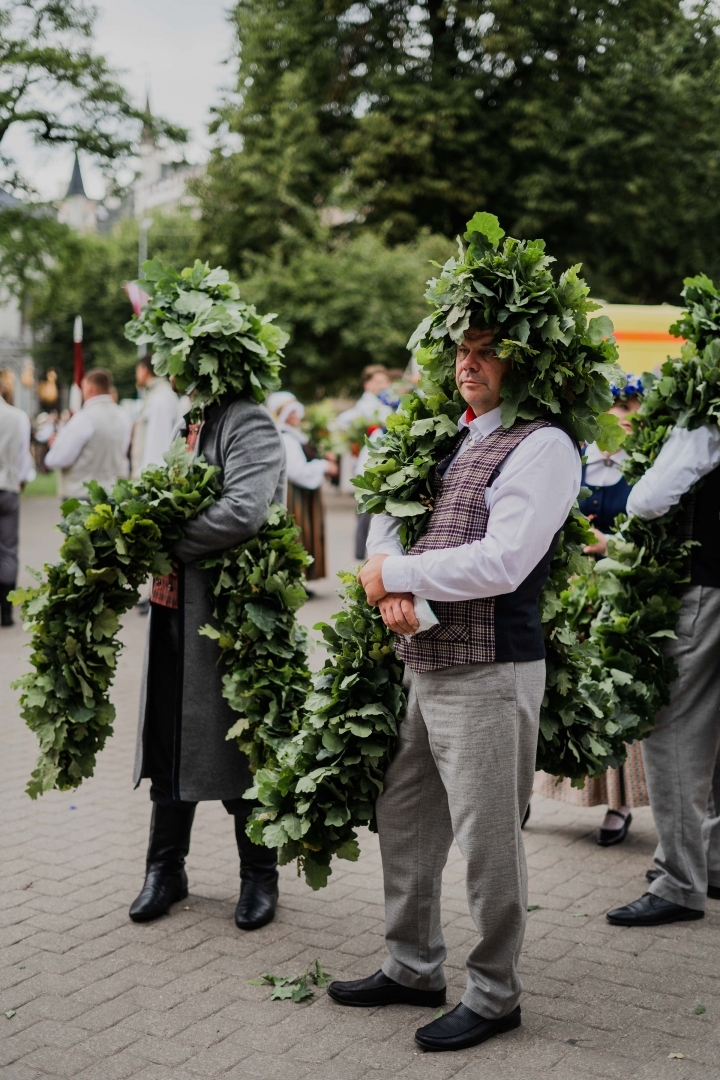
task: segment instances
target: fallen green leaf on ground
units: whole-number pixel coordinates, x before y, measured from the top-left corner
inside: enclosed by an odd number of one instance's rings
[[[527,911],[530,912],[537,910],[540,908],[540,904],[532,904],[527,906]]]
[[[284,1000],[289,999],[297,1003],[314,996],[314,991],[308,983],[311,983],[320,988],[325,988],[328,984],[331,976],[321,968],[318,957],[302,974],[292,977],[277,976],[271,973],[263,973],[259,979],[248,980],[251,985],[261,986],[267,984],[273,987],[269,1000]]]
[[[432,1018],[433,1020],[437,1020],[441,1018],[445,1015],[444,1010],[441,1008],[434,1013]]]
[[[5,1011],[5,1016],[9,1019],[10,1019],[16,1015],[16,1010],[12,1010]]]
[[[695,1014],[697,1015],[701,1015],[706,1013],[706,1007],[703,1005],[697,1005],[695,1009]]]
[[[671,1053],[668,1055],[668,1059],[684,1059],[685,1055],[681,1053]]]

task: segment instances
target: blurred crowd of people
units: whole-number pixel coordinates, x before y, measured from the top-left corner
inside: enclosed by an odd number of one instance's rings
[[[39,473],[58,473],[57,493],[61,498],[82,497],[90,480],[109,488],[121,477],[137,478],[149,466],[160,464],[189,405],[189,399],[179,397],[168,379],[155,374],[150,356],[138,360],[135,372],[138,398],[120,402],[111,373],[102,367],[88,371],[81,382],[82,405],[75,413],[48,406],[32,420],[13,403],[13,379],[0,379],[0,596],[2,625],[12,625],[13,615],[7,596],[17,584],[19,493]],[[307,577],[312,580],[326,576],[324,517],[321,488],[326,481],[352,492],[349,480],[362,470],[367,459],[366,436],[377,437],[384,429],[384,422],[414,383],[413,373],[374,364],[361,371],[362,394],[352,406],[343,408],[343,401],[316,403],[307,408],[291,391],[278,391],[266,403],[281,432],[287,460],[288,504],[301,530],[303,542],[314,559]],[[358,515],[356,557],[364,558],[368,516]],[[144,614],[149,606],[149,596],[143,596],[138,609]]]

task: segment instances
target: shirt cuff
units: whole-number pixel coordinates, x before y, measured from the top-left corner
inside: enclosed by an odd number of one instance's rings
[[[412,590],[408,584],[410,575],[410,563],[413,557],[403,556],[390,556],[383,561],[382,568],[382,578],[384,587],[389,593],[404,592],[411,592]]]

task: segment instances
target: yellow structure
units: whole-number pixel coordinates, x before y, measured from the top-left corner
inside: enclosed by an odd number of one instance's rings
[[[620,362],[625,372],[640,375],[644,372],[656,371],[668,356],[677,357],[684,339],[676,338],[669,333],[669,327],[678,317],[683,309],[666,304],[658,305],[639,305],[609,304],[599,301],[602,310],[593,313],[590,317],[602,314],[608,316],[613,323],[615,336],[618,345]]]

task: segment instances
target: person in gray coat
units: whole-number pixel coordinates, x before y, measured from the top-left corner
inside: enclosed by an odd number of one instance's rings
[[[273,919],[278,896],[276,852],[251,843],[244,830],[254,803],[241,797],[252,784],[247,757],[225,735],[237,718],[223,697],[217,643],[197,632],[210,620],[209,573],[197,567],[198,560],[253,538],[267,519],[271,503],[285,501],[285,457],[281,437],[267,409],[247,399],[229,396],[205,407],[202,424],[185,424],[182,431],[189,447],[222,470],[221,498],[185,525],[183,539],[175,546],[176,573],[154,581],[139,722],[134,780],[151,779],[150,797],[153,805],[145,882],[129,913],[136,923],[156,918],[189,894],[185,865],[197,801],[220,800],[234,819],[240,862],[241,892],[234,919],[239,928],[252,930]]]

